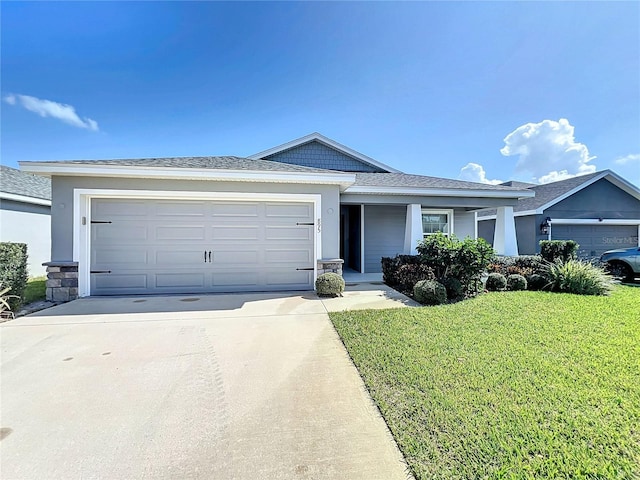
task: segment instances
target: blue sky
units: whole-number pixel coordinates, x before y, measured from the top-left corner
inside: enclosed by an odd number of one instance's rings
[[[489,182],[512,179],[543,182],[610,168],[640,186],[640,2],[448,2],[400,3],[40,2],[2,2],[1,163],[15,167],[18,160],[41,160],[167,156],[232,155],[246,156],[316,131],[393,167],[412,173]]]

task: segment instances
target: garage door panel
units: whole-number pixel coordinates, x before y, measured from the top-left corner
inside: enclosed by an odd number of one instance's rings
[[[101,274],[95,274],[92,278],[94,287],[98,289],[107,291],[111,290],[136,289],[147,289],[147,273],[127,274],[119,274],[115,273],[109,274],[99,273]]]
[[[198,240],[205,241],[205,229],[204,225],[190,226],[184,226],[172,225],[170,226],[157,226],[155,229],[155,237],[159,240],[170,240],[174,241],[193,240]]]
[[[233,204],[213,203],[211,210],[212,216],[217,217],[254,217],[258,217],[259,214],[258,209],[259,205],[254,203],[242,204]]]
[[[310,241],[313,237],[312,229],[305,226],[266,226],[265,239],[268,240],[281,240]]]
[[[92,274],[91,293],[95,295],[226,292],[287,290],[292,289],[301,290],[312,289],[313,270],[298,271],[297,268],[312,268],[315,263],[314,255],[315,227],[296,223],[313,223],[313,205],[304,203],[249,202],[148,200],[98,199],[92,202],[92,217],[96,218],[97,212],[109,212],[114,215],[112,224],[95,224],[92,229],[92,270],[110,270],[112,274]],[[141,212],[146,212],[144,216],[128,215],[127,209],[133,205]],[[209,262],[208,251],[212,254]]]
[[[186,266],[198,266],[205,263],[204,256],[205,249],[196,248],[198,249],[178,250],[157,250],[155,253],[155,262],[157,266],[179,267]]]
[[[204,217],[207,212],[207,207],[205,202],[168,202],[164,201],[156,204],[155,212],[157,216],[164,217],[172,216],[173,217]]]
[[[298,204],[276,203],[267,203],[265,206],[265,216],[268,218],[307,218],[312,217],[312,206],[308,204]]]
[[[131,266],[138,264],[143,266],[148,263],[148,253],[147,249],[138,247],[134,248],[131,247],[125,250],[121,249],[105,248],[93,251],[93,262],[95,266],[106,265],[126,265]]]
[[[215,242],[217,240],[228,241],[257,241],[259,238],[259,226],[241,226],[232,225],[228,226],[212,226],[212,238]]]
[[[92,207],[93,217],[100,216],[113,218],[130,217],[136,216],[139,217],[146,217],[148,214],[148,202],[141,200],[110,199],[107,201],[100,202],[94,201]]]
[[[201,289],[205,287],[205,276],[204,272],[195,273],[191,272],[177,272],[175,273],[156,273],[153,275],[154,279],[154,285],[159,288],[190,287]]]
[[[308,249],[265,249],[265,262],[268,264],[299,264],[300,267],[304,267],[311,264],[312,260],[312,252]]]

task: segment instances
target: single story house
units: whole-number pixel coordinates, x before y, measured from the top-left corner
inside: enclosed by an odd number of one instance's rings
[[[640,246],[640,189],[610,170],[597,172],[543,185],[524,184],[520,182],[507,182],[503,184],[527,189],[536,193],[534,197],[520,199],[514,209],[517,242],[519,254],[534,254],[540,251],[539,240],[575,240],[579,245],[579,256],[585,258],[597,258],[607,250]],[[478,235],[491,243],[494,241],[494,231],[497,211],[493,210],[486,210],[478,214]]]
[[[42,264],[50,259],[51,252],[50,221],[51,199],[51,183],[49,179],[12,168],[0,164],[0,242],[14,242],[27,244],[28,263],[28,272],[31,277],[44,275],[45,269]]]
[[[532,190],[501,185],[497,186],[418,175],[406,174],[328,138],[315,133],[247,157],[205,157],[19,162],[24,171],[52,178],[52,255],[49,270],[56,281],[47,293],[61,300],[90,295],[298,290],[312,289],[317,275],[325,270],[342,271],[342,266],[362,273],[381,272],[381,257],[414,252],[418,241],[430,233],[441,231],[476,238],[476,211],[495,207],[499,220],[495,235],[497,248],[509,253],[515,249],[515,229],[512,212],[520,199],[534,196]]]

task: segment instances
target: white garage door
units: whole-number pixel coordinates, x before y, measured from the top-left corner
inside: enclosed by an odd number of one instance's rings
[[[593,258],[598,257],[603,253],[608,250],[624,248],[630,248],[638,245],[638,227],[634,225],[560,225],[552,224],[552,240],[575,240],[579,245],[579,256],[583,258]]]
[[[113,199],[93,199],[91,210],[91,295],[98,295],[298,290],[312,289],[314,261],[314,211],[312,203],[281,202],[245,202],[177,200]]]

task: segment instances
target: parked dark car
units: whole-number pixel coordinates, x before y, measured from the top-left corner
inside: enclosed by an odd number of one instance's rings
[[[640,248],[636,247],[632,247],[634,248],[611,250],[604,253],[600,258],[601,262],[606,263],[609,270],[612,275],[630,281],[636,276],[640,276]]]

